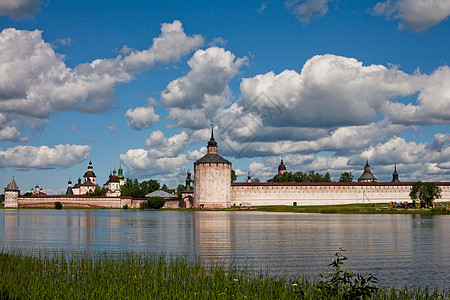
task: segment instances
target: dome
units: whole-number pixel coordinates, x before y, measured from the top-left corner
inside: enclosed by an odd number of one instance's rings
[[[286,167],[283,162],[283,159],[281,159],[281,162],[278,168],[278,172],[282,171],[286,171]]]

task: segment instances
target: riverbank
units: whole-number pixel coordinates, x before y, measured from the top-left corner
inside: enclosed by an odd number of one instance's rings
[[[269,206],[247,207],[233,207],[227,210],[237,211],[250,210],[268,212],[282,212],[305,213],[339,214],[406,214],[429,215],[450,215],[450,211],[446,207],[438,206],[432,209],[410,208],[397,208],[387,203],[385,204],[357,204],[335,205],[298,206]]]
[[[329,293],[333,288],[330,277],[318,279],[277,277],[261,271],[256,274],[251,273],[245,268],[239,268],[232,264],[217,263],[206,265],[198,259],[191,260],[181,257],[123,255],[119,256],[99,255],[95,257],[85,255],[39,254],[31,256],[18,253],[10,253],[1,251],[0,259],[0,299],[7,299],[186,299],[297,299],[301,298],[314,299],[333,296]],[[377,287],[374,280],[359,285],[359,290],[367,291],[372,299],[448,299],[450,291],[431,291],[427,289],[406,288]],[[341,296],[332,299],[343,299],[348,293],[357,292],[358,288],[347,283],[344,288],[336,292]]]

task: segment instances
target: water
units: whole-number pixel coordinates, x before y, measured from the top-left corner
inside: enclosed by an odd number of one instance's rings
[[[349,258],[343,266],[348,270],[364,274],[374,273],[382,285],[410,286],[448,288],[450,281],[450,216],[388,215],[343,215],[243,212],[195,211],[77,210],[0,210],[0,217],[0,248],[33,252],[46,250],[82,253],[104,253],[117,254],[128,252],[151,254],[165,254],[201,257],[206,260],[234,261],[240,266],[247,265],[253,270],[268,269],[271,274],[317,278],[319,272],[331,269],[327,266],[340,247],[346,248],[345,255]]]

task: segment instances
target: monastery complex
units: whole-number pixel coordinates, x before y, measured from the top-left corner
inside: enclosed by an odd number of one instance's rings
[[[164,207],[177,208],[199,208],[208,209],[227,208],[233,206],[256,206],[279,205],[295,206],[310,205],[330,205],[364,203],[410,202],[410,193],[413,182],[400,182],[396,167],[391,182],[378,182],[376,178],[371,172],[367,159],[363,174],[359,177],[358,182],[277,182],[273,180],[286,173],[286,167],[282,160],[278,168],[278,172],[273,179],[262,183],[253,183],[250,179],[245,182],[231,183],[232,163],[218,154],[218,146],[212,129],[210,140],[207,145],[207,154],[194,163],[194,186],[192,185],[191,174],[187,174],[185,189],[182,193],[181,200],[168,193],[164,194],[158,193],[166,198],[166,203]],[[74,187],[69,179],[66,195],[46,195],[37,185],[30,196],[20,196],[20,191],[13,177],[5,192],[5,208],[30,207],[53,207],[55,202],[61,202],[63,206],[72,207],[95,207],[118,208],[128,207],[133,208],[139,208],[140,203],[145,200],[121,196],[120,190],[124,183],[123,169],[119,167],[117,175],[115,169],[103,186],[107,192],[106,196],[96,197],[86,196],[86,193],[94,191],[96,184],[96,176],[93,170],[92,162],[89,162],[88,170],[83,177],[83,182],[80,177]],[[450,202],[450,182],[435,182],[442,192],[442,197],[438,202]]]

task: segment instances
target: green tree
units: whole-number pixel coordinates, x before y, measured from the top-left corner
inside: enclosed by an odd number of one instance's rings
[[[5,196],[6,195],[2,194],[0,196],[0,203],[3,203],[5,198]]]
[[[411,189],[410,196],[413,201],[414,204],[416,200],[419,200],[423,208],[426,204],[429,207],[433,206],[432,205],[434,200],[442,197],[441,193],[441,189],[433,182],[422,182],[420,181],[413,184]]]
[[[280,177],[274,179],[274,182],[331,182],[331,177],[329,173],[328,172],[324,175],[319,174],[319,173],[312,170],[307,173],[297,172],[293,173],[291,172],[287,172],[283,173]]]
[[[340,177],[339,182],[352,182],[353,180],[353,176],[352,172],[343,172]]]
[[[147,200],[142,202],[140,205],[140,209],[159,209],[163,207],[165,203],[165,199],[161,197],[155,196],[156,197],[151,197]]]
[[[129,196],[135,198],[144,198],[146,194],[148,194],[159,189],[160,188],[160,184],[157,180],[151,179],[147,181],[144,181],[140,183],[137,179],[132,180],[127,178],[124,184],[121,189],[121,192],[122,196]]]
[[[231,182],[235,182],[237,180],[237,176],[234,170],[231,170]]]
[[[95,191],[89,192],[88,193],[87,191],[86,196],[106,196],[106,191],[103,187],[102,189],[97,183],[94,190]]]
[[[181,198],[181,195],[185,188],[185,186],[181,184],[179,184],[176,190],[177,192],[178,197]]]
[[[166,184],[163,184],[162,188],[161,186],[161,190],[166,191],[164,192],[169,192],[169,189]]]
[[[256,178],[255,178],[251,180],[253,181],[251,182],[256,183],[260,183],[260,179]]]

